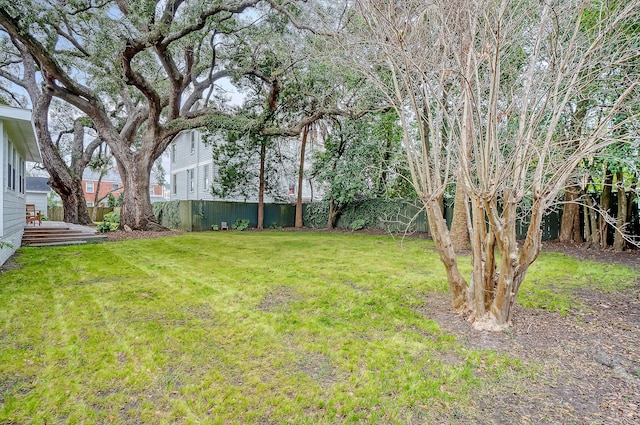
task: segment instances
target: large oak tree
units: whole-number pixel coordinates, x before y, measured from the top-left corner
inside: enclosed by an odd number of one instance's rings
[[[154,162],[180,131],[204,126],[214,116],[227,115],[223,90],[216,84],[236,71],[234,58],[227,54],[230,50],[224,43],[234,41],[229,35],[238,33],[251,24],[251,14],[246,12],[264,2],[257,0],[214,2],[177,0],[161,1],[102,1],[88,0],[72,2],[49,0],[32,4],[0,1],[0,25],[12,39],[29,53],[38,65],[39,78],[46,92],[76,107],[91,119],[99,135],[109,146],[117,162],[124,186],[121,225],[136,229],[158,229],[149,198],[149,175]]]

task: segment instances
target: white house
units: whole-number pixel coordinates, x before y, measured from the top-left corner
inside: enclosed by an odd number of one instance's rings
[[[222,199],[212,196],[211,189],[218,171],[212,156],[212,146],[204,143],[202,133],[197,130],[182,131],[169,146],[170,166],[170,200],[218,200],[242,202],[257,202],[257,187],[255,196],[248,199],[239,196],[228,199]],[[281,156],[289,159],[282,162],[277,172],[279,186],[277,190],[278,198],[293,202],[296,198],[296,194],[299,148],[299,141],[292,138],[280,147]],[[312,197],[313,191],[307,179],[303,184],[303,198],[308,202]],[[271,202],[275,200],[267,194],[264,201]],[[307,160],[306,165],[310,164],[311,160]]]
[[[0,105],[0,139],[1,143],[0,156],[0,162],[2,166],[2,189],[0,193],[0,215],[1,219],[0,236],[0,264],[4,263],[15,251],[20,246],[25,224],[26,161],[41,162],[41,158],[38,146],[34,127],[31,120],[31,111],[27,110]]]
[[[47,185],[48,177],[26,177],[25,194],[25,200],[27,204],[34,204],[37,211],[41,211],[42,216],[47,216],[48,199],[52,189]]]

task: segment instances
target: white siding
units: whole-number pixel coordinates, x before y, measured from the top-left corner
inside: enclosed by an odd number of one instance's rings
[[[9,188],[9,160],[13,163],[21,164],[23,153],[19,152],[11,143],[7,134],[1,126],[0,128],[0,134],[2,134],[2,147],[0,155],[0,160],[2,163],[2,177],[0,180],[2,183],[2,201],[0,207],[2,211],[2,231],[0,241],[8,245],[0,248],[0,264],[4,263],[20,246],[25,223],[25,199],[24,194],[20,193],[20,175],[22,171],[19,166],[15,173],[15,190]]]
[[[43,216],[47,216],[47,193],[41,192],[26,192],[25,197],[25,204],[35,204],[35,209],[41,212]]]
[[[213,162],[212,155],[212,146],[203,144],[203,135],[195,129],[194,134],[195,145],[192,153],[191,143],[192,131],[184,131],[177,136],[170,147],[170,171],[171,177],[170,200],[224,200],[211,194],[211,187],[219,171]],[[297,185],[297,168],[295,162],[279,170],[280,194],[287,200],[291,202],[295,201],[295,194],[289,195],[289,188]],[[280,148],[297,163],[299,145],[296,140],[291,139],[289,144]],[[238,197],[225,198],[224,201],[251,202],[257,202],[257,187],[254,196],[249,199]],[[303,183],[303,198],[309,199],[311,192],[307,179]],[[190,186],[189,179],[189,170],[194,170],[195,176],[195,188],[193,192],[189,190]],[[209,183],[205,184],[205,169],[208,165]],[[311,167],[311,153],[309,149],[306,166]],[[323,197],[316,187],[315,199]],[[273,202],[273,198],[266,194],[265,202]],[[174,192],[174,178],[178,189]],[[175,162],[174,159],[174,148],[175,150]]]

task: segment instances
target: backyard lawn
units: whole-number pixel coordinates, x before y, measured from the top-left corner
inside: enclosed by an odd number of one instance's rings
[[[518,389],[517,381],[534,380],[542,365],[533,360],[524,361],[499,351],[470,346],[444,330],[425,306],[425,300],[446,294],[446,276],[430,241],[365,235],[281,232],[208,232],[163,238],[50,248],[21,248],[11,268],[0,275],[0,423],[201,423],[224,424],[454,423],[465,420],[473,422],[483,413],[477,411],[477,396],[506,385]],[[588,285],[591,290],[616,291],[632,285],[638,272],[625,267],[579,261],[560,254],[543,254],[531,270],[521,293],[521,303],[530,308],[551,310],[558,317],[580,307],[580,301],[572,296],[572,288]]]

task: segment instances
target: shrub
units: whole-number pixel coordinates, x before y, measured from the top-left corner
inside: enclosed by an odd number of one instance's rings
[[[243,231],[249,228],[249,220],[247,219],[236,219],[235,223],[231,225],[231,228],[235,230],[242,231]]]
[[[105,222],[118,223],[119,225],[120,221],[120,215],[119,213],[114,211],[115,212],[110,212],[104,215],[104,218],[103,218]]]
[[[350,226],[352,231],[360,230],[364,228],[366,224],[366,221],[363,219],[357,219],[352,222]]]
[[[104,221],[102,222],[98,222],[97,225],[97,231],[101,233],[107,233],[111,231],[111,223]]]
[[[105,233],[116,230],[118,229],[120,222],[120,214],[116,212],[111,212],[104,215],[103,221],[97,224],[97,231],[101,233]]]

